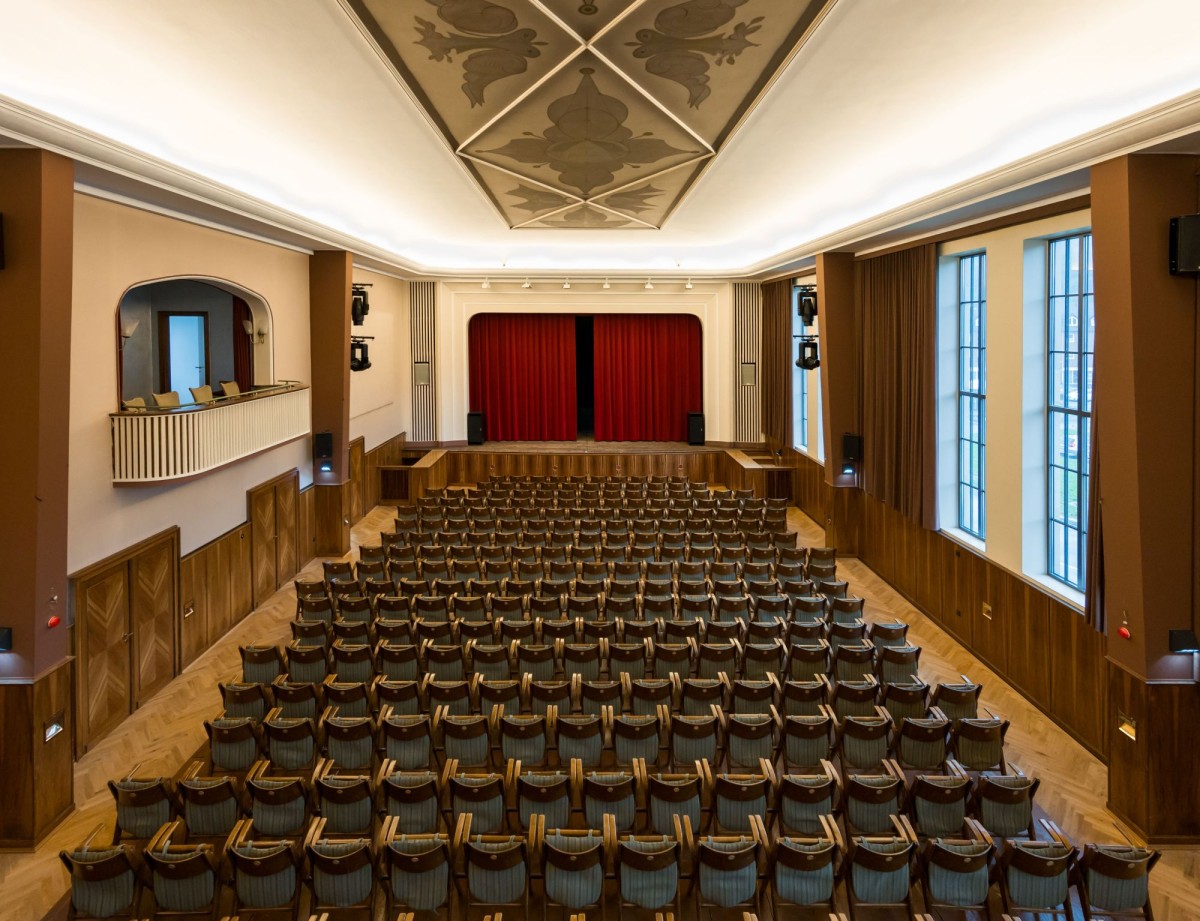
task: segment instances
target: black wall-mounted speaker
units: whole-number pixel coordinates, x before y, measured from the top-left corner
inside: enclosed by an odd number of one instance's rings
[[[1172,275],[1200,273],[1200,213],[1170,218],[1169,241],[1169,270]]]
[[[484,443],[486,439],[484,414],[481,412],[469,412],[467,416],[467,441],[469,445],[480,445]]]
[[[842,447],[842,457],[844,461],[859,462],[862,457],[862,437],[856,434],[844,433]]]
[[[332,432],[328,431],[314,433],[314,457],[318,460],[323,460],[332,458],[333,452],[333,439]]]
[[[688,413],[688,445],[701,446],[705,444],[705,417],[703,413]]]

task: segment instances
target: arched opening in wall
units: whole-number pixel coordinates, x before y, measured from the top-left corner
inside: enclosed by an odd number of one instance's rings
[[[248,289],[222,279],[188,276],[142,282],[130,287],[121,298],[117,312],[117,349],[119,400],[123,408],[194,403],[237,394],[274,383],[271,312],[265,299]]]

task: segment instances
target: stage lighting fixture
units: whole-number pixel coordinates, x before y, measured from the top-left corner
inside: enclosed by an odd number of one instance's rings
[[[820,367],[818,340],[814,335],[802,337],[796,366],[806,370],[814,370]]]
[[[796,287],[797,295],[797,311],[803,325],[808,326],[812,325],[817,315],[818,299],[816,285],[805,285]]]
[[[353,336],[351,340],[350,353],[350,371],[355,372],[365,371],[371,367],[367,340],[373,340],[374,337]]]
[[[352,325],[357,326],[363,325],[365,317],[369,312],[369,301],[367,289],[371,284],[356,283],[352,285],[351,310]]]

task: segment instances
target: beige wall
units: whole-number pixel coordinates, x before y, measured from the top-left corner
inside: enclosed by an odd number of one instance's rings
[[[1037,578],[1044,575],[1045,505],[1044,440],[1045,423],[1044,338],[1044,240],[1090,226],[1090,211],[1083,210],[947,242],[940,247],[939,300],[941,319],[956,308],[956,278],[952,257],[981,250],[987,253],[986,359],[987,385],[986,466],[986,537],[981,550],[987,557],[1008,570]],[[956,357],[952,332],[948,343],[944,324],[938,354],[942,396],[939,400],[939,525],[953,534],[957,518],[957,493],[944,487],[953,465],[946,466],[946,411],[953,412],[954,400],[947,403],[944,390],[955,381]],[[1074,604],[1080,599],[1065,586],[1051,580],[1048,587]],[[981,545],[959,532],[956,536],[977,547]]]
[[[734,439],[733,315],[730,284],[696,281],[692,290],[685,290],[682,281],[656,281],[654,290],[646,291],[641,283],[615,282],[605,291],[600,280],[574,281],[570,290],[562,290],[560,282],[537,282],[532,289],[522,289],[519,282],[493,280],[490,289],[484,290],[478,282],[443,282],[438,285],[436,313],[438,360],[435,371],[439,440],[465,441],[469,394],[468,325],[475,313],[496,312],[595,314],[602,313],[689,313],[698,316],[702,325],[703,393],[707,440],[726,443]]]
[[[149,280],[184,276],[236,283],[262,298],[272,311],[269,341],[256,352],[256,371],[271,367],[263,350],[273,352],[275,379],[309,380],[308,255],[78,193],[75,197],[74,293],[70,349],[71,375],[68,571],[74,571],[174,524],[181,526],[181,550],[186,553],[246,520],[246,489],[292,467],[300,467],[302,486],[312,480],[308,439],[296,441],[189,482],[170,486],[114,488],[111,482],[111,443],[108,414],[117,408],[116,314],[120,299],[129,286]]]
[[[355,267],[353,277],[355,282],[371,284],[369,291],[370,309],[362,327],[351,327],[352,334],[375,337],[368,342],[371,369],[350,373],[350,441],[362,436],[368,451],[407,429],[409,425],[411,394],[409,310],[408,281]]]

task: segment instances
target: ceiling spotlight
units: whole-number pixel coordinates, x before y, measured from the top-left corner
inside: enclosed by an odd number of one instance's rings
[[[691,278],[688,279],[685,285],[685,290],[693,290],[693,284]]]
[[[352,325],[359,326],[363,325],[365,316],[369,313],[369,300],[367,288],[372,287],[371,283],[353,283],[351,295],[351,319]]]
[[[819,347],[817,337],[813,336],[803,336],[801,340],[796,366],[806,370],[815,370],[820,367]]]
[[[569,280],[570,279],[564,279],[563,288],[564,289],[569,289],[571,288],[571,284]]]
[[[602,288],[606,290],[611,288],[608,278],[605,278]]]
[[[795,287],[795,296],[797,311],[803,325],[808,326],[813,324],[818,312],[818,300],[817,289],[815,285],[804,285]]]
[[[644,286],[645,290],[653,290],[654,286],[651,279],[648,278]]]
[[[481,289],[490,289],[490,279],[486,276],[481,285]]]
[[[523,282],[522,287],[524,289],[530,289],[532,286],[530,281],[527,277]]]

